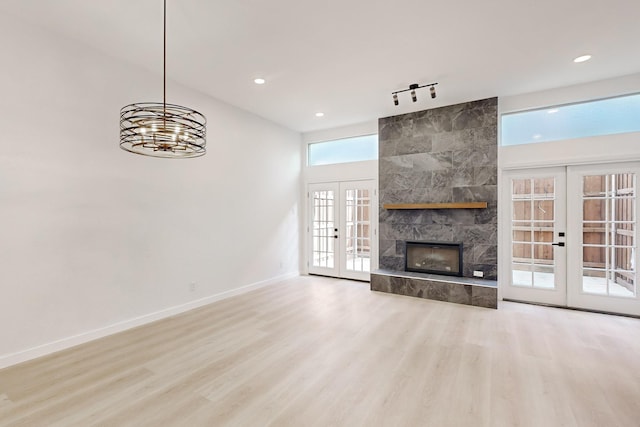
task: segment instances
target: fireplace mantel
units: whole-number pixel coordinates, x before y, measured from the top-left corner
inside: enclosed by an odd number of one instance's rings
[[[487,208],[488,202],[457,202],[455,203],[428,203],[406,204],[384,204],[382,208],[389,210],[412,209],[483,209]]]

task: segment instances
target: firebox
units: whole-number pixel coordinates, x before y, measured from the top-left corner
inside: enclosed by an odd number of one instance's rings
[[[405,254],[405,271],[429,273],[456,276],[462,276],[462,268],[463,264],[462,255],[462,243],[407,241]]]

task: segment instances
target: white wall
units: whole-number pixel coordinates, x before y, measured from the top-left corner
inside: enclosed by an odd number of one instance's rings
[[[168,101],[200,110],[208,119],[208,154],[202,158],[178,160],[148,158],[123,151],[118,146],[119,108],[136,101],[162,101],[162,77],[100,54],[79,43],[4,17],[0,17],[0,37],[3,57],[0,78],[0,362],[1,367],[190,308],[239,291],[298,273],[301,164],[301,135],[168,81]]]

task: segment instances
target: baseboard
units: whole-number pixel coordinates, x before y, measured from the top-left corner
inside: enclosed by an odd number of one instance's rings
[[[507,298],[503,298],[502,301],[524,304],[555,308],[576,311],[589,312],[589,313],[609,315],[632,318],[636,319],[640,319],[640,316],[633,314],[620,313],[614,312],[591,309],[579,307],[573,307],[561,305],[543,303],[527,301],[515,299]]]
[[[1,369],[47,355],[130,329],[136,327],[182,313],[225,299],[278,283],[287,279],[299,276],[299,272],[292,272],[262,281],[257,282],[234,289],[155,312],[124,321],[102,328],[97,329],[11,354],[0,356],[0,369]]]

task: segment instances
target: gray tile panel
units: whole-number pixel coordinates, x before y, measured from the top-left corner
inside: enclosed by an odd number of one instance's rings
[[[472,276],[474,270],[482,270],[486,278],[497,279],[497,97],[379,119],[379,174],[380,268],[400,271],[404,269],[404,241],[409,240],[442,241],[462,241],[464,246],[464,276]],[[472,201],[488,201],[488,209],[401,210],[391,211],[382,208],[383,204],[467,202]],[[425,287],[422,294],[440,298],[447,292]],[[450,294],[465,300],[463,293],[455,291]]]

